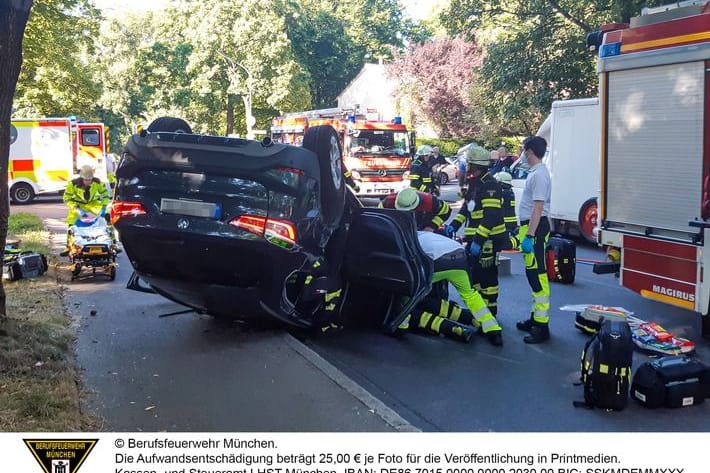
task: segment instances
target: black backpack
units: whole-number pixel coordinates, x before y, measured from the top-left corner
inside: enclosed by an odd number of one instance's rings
[[[625,408],[628,402],[633,350],[633,344],[630,327],[626,321],[609,320],[602,317],[600,330],[586,343],[581,355],[581,383],[584,387],[584,402],[574,402],[575,407],[599,408],[611,410],[621,410]]]

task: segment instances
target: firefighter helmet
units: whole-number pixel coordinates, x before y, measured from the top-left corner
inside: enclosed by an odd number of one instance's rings
[[[490,162],[489,158],[490,154],[487,150],[481,147],[471,143],[465,152],[466,159],[469,164],[472,165],[484,167],[488,167]]]
[[[494,177],[500,183],[508,186],[512,185],[512,176],[510,173],[503,171],[496,173]]]
[[[411,187],[409,187],[398,191],[395,202],[395,208],[401,210],[413,210],[420,204],[420,200],[417,190]]]
[[[417,155],[420,156],[431,155],[433,154],[433,150],[431,146],[427,145],[421,145],[417,150]]]

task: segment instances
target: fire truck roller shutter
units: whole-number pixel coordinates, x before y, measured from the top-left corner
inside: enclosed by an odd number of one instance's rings
[[[685,63],[614,71],[609,72],[608,123],[607,202],[614,202],[614,206],[607,206],[607,221],[684,233],[686,236],[693,231],[687,223],[700,215],[702,159],[678,159],[683,156],[700,157],[703,153],[703,126],[705,69],[703,61]],[[647,185],[639,185],[640,179]]]

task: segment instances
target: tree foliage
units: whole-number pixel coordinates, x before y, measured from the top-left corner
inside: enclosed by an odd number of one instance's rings
[[[87,119],[97,119],[94,107],[99,95],[99,88],[93,77],[93,62],[95,55],[93,44],[98,31],[98,12],[88,0],[36,0],[26,28],[23,49],[24,62],[18,83],[14,104],[16,115],[35,116],[62,116],[78,114]]]
[[[433,125],[443,138],[455,138],[472,136],[480,129],[474,117],[473,103],[470,91],[476,78],[474,71],[482,59],[479,50],[473,42],[458,37],[435,39],[427,43],[411,45],[406,51],[398,55],[393,63],[388,66],[388,75],[399,82],[399,94],[411,99],[417,121],[424,121]]]
[[[595,57],[585,47],[586,34],[607,23],[625,22],[640,12],[641,6],[657,3],[638,0],[596,0],[591,2],[582,0],[451,0],[449,8],[442,12],[440,19],[451,35],[474,31],[485,51],[485,60],[479,72],[481,80],[474,89],[474,94],[481,97],[484,117],[490,127],[520,133],[533,133],[550,108],[553,100],[594,96],[598,93],[595,69]]]

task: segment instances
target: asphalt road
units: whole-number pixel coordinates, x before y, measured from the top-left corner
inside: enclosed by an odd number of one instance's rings
[[[125,282],[132,269],[122,254],[116,282],[103,278],[82,278],[69,285],[68,301],[80,327],[76,353],[90,394],[89,407],[106,419],[106,430],[184,431],[378,431],[418,429],[436,431],[706,431],[710,403],[683,409],[647,410],[632,402],[622,413],[572,408],[572,401],[582,399],[582,387],[577,385],[580,352],[587,337],[573,327],[574,314],[557,309],[564,304],[588,303],[624,306],[641,318],[657,321],[672,332],[696,341],[698,359],[710,362],[710,343],[701,339],[699,315],[650,301],[620,287],[613,275],[594,276],[589,265],[579,262],[574,285],[552,284],[551,342],[536,346],[525,345],[514,321],[528,317],[530,296],[519,255],[512,255],[512,275],[501,278],[500,321],[504,329],[504,347],[493,347],[477,337],[468,345],[442,338],[410,334],[401,340],[377,333],[347,330],[332,336],[296,341],[284,332],[252,331],[238,324],[219,324],[210,318],[192,313],[160,317],[181,308],[157,296],[125,290]],[[12,209],[32,212],[51,219],[64,217],[64,207],[57,199]],[[600,250],[579,243],[577,256],[580,260],[602,258]],[[445,186],[443,198],[453,197],[456,186]],[[636,353],[634,369],[649,357]]]

